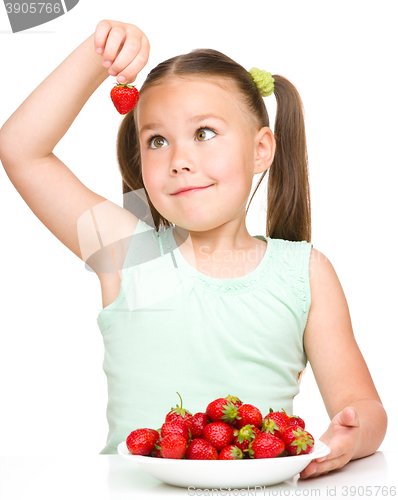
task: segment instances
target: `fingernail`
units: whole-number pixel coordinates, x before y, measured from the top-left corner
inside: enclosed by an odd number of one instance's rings
[[[96,52],[99,54],[101,54],[103,51],[104,50],[100,47],[96,49]]]
[[[104,67],[108,68],[112,65],[111,61],[107,61],[103,62]]]
[[[119,76],[118,78],[119,82],[123,83],[124,81],[125,83],[126,79],[124,76]]]
[[[326,461],[326,456],[321,458],[320,458],[317,460],[319,463],[324,461],[325,459]]]
[[[112,70],[109,70],[109,74],[112,76],[116,76],[117,74],[118,73]]]

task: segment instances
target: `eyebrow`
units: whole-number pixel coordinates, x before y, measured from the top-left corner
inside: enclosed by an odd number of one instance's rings
[[[207,113],[207,114],[198,115],[194,116],[189,119],[189,122],[198,122],[211,118],[217,119],[227,123],[225,119],[222,116],[211,113]],[[144,131],[149,130],[154,130],[158,128],[162,125],[160,122],[154,122],[143,125],[139,132],[140,136]]]

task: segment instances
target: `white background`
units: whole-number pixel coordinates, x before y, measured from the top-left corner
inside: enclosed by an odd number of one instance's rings
[[[297,86],[304,103],[310,172],[313,245],[331,260],[346,294],[356,338],[390,418],[390,430],[380,450],[392,449],[393,425],[397,409],[395,376],[396,372],[397,250],[396,224],[397,208],[396,182],[397,178],[397,33],[394,1],[336,1],[332,2],[306,1],[187,2],[181,1],[82,0],[66,16],[19,34],[12,34],[3,2],[0,6],[0,49],[1,59],[0,126],[53,70],[94,31],[99,21],[107,18],[137,25],[150,39],[152,56],[136,82],[139,89],[149,71],[163,60],[199,47],[220,50],[248,69],[254,66],[287,77]],[[85,270],[83,263],[56,239],[28,208],[5,174],[0,168],[1,258],[0,393],[0,454],[97,454],[104,445],[107,433],[106,410],[107,395],[106,378],[102,370],[103,346],[96,318],[102,306],[99,281],[95,274]],[[115,110],[108,95],[116,79],[110,77],[93,94],[54,152],[87,187],[122,206],[122,183],[116,160],[116,133],[122,118]],[[309,366],[294,411],[305,418],[309,430],[318,438],[330,423]],[[248,226],[250,234],[265,234],[265,182],[248,210]],[[194,388],[191,395],[182,395],[190,411],[205,411],[195,407]],[[273,127],[275,112],[275,97],[265,98]],[[171,405],[176,403],[175,387],[170,388]]]

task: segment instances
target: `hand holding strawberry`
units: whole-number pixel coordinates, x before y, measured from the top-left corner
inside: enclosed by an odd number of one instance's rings
[[[353,456],[356,449],[359,445],[361,435],[359,418],[356,410],[351,407],[346,407],[333,418],[326,432],[320,437],[320,441],[328,445],[331,451],[327,456],[313,460],[300,474],[300,479],[305,479],[311,477],[316,477],[332,470],[340,468],[350,461]]]
[[[139,91],[135,86],[127,84],[134,82],[138,74],[145,66],[149,58],[149,53],[150,47],[148,39],[140,29],[134,25],[110,20],[102,20],[97,24],[94,36],[94,48],[97,54],[103,54],[102,65],[107,68],[110,75],[117,77],[117,84],[111,89],[111,98],[114,105],[120,114],[125,115],[134,108],[139,99]]]

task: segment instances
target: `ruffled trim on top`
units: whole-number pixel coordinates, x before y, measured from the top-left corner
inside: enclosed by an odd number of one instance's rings
[[[199,272],[186,261],[179,249],[171,232],[173,228],[170,228],[165,231],[158,234],[162,252],[171,254],[176,261],[178,267],[184,275],[186,277],[194,280],[196,285],[212,293],[218,293],[237,294],[246,293],[253,290],[269,277],[277,259],[277,255],[274,240],[267,237],[260,237],[268,243],[266,252],[257,268],[245,276],[237,278],[227,279],[216,279]]]
[[[303,313],[308,313],[311,303],[311,296],[309,278],[309,261],[311,250],[314,244],[303,241],[298,248],[297,263],[296,268],[297,272],[298,294],[302,308]]]

